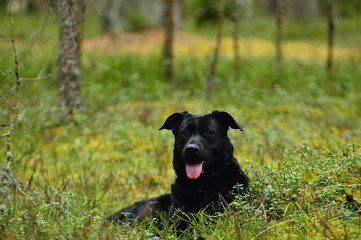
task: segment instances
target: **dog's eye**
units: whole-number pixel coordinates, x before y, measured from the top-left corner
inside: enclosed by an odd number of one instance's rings
[[[214,132],[210,130],[205,130],[204,133],[205,136],[210,136],[214,134]]]
[[[183,130],[182,132],[181,130],[181,135],[186,136],[188,136],[189,132],[188,130]]]

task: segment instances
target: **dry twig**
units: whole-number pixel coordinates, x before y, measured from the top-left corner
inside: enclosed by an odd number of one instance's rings
[[[250,239],[252,240],[256,239],[261,235],[270,230],[274,228],[289,222],[294,221],[293,219],[285,221],[284,221],[277,224],[271,226],[263,230],[257,234],[253,237]]]

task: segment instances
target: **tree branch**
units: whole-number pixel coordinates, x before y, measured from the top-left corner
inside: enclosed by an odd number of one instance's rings
[[[16,109],[3,97],[4,96],[0,94],[0,98],[5,102],[14,113],[16,112]]]

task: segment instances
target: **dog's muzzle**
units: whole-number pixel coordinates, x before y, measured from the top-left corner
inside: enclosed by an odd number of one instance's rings
[[[202,161],[200,158],[202,158],[202,145],[197,141],[193,139],[192,139],[184,146],[182,154],[183,159],[188,163],[198,163]]]
[[[196,156],[198,155],[200,151],[200,147],[196,144],[194,143],[190,143],[188,144],[187,144],[184,150],[186,155],[192,156]]]
[[[185,146],[183,150],[182,157],[186,164],[185,168],[187,177],[190,179],[195,179],[199,178],[203,171],[203,167],[204,161],[202,151],[202,145],[198,143],[193,139],[191,139]]]

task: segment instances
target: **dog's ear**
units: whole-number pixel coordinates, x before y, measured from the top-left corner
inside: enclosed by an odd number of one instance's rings
[[[160,128],[159,130],[165,129],[170,130],[174,130],[177,125],[184,117],[184,116],[188,114],[188,112],[187,111],[183,111],[181,112],[177,112],[172,114],[168,117],[164,123]]]
[[[222,123],[228,127],[230,127],[233,129],[238,129],[241,131],[243,131],[244,130],[242,126],[236,122],[234,118],[228,113],[224,111],[220,110],[216,110],[211,113],[217,118],[215,119],[217,119]]]

